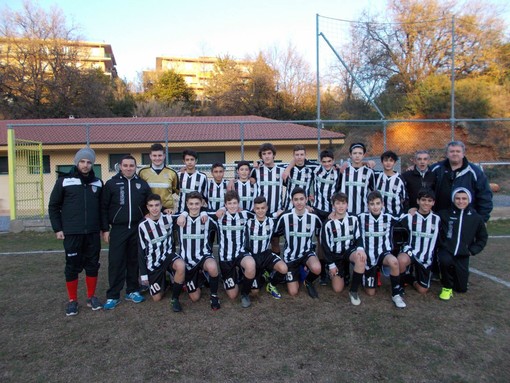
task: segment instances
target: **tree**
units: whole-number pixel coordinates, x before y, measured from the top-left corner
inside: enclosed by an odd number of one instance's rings
[[[118,83],[97,69],[84,69],[80,65],[86,57],[80,49],[79,38],[76,26],[68,25],[62,11],[54,7],[48,12],[27,1],[19,13],[6,8],[0,20],[0,42],[3,47],[0,68],[0,110],[4,118],[41,118],[77,116],[86,117],[113,116],[112,107],[124,115],[134,108],[134,101],[130,104],[128,96],[117,98],[116,90],[120,89]],[[120,112],[117,102],[125,102]]]
[[[175,72],[176,71],[172,69],[164,72],[158,75],[156,81],[147,88],[146,93],[146,98],[152,98],[167,105],[171,105],[175,102],[181,102],[190,103],[194,101],[195,95],[192,89],[187,85],[183,76]]]

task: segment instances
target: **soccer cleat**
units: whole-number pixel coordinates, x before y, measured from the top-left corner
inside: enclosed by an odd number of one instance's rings
[[[107,299],[107,300],[103,307],[106,310],[111,310],[115,308],[120,302],[120,300],[118,299]]]
[[[308,293],[310,297],[315,299],[319,297],[317,292],[315,288],[312,283],[309,283],[309,282],[305,280],[303,283],[306,288]]]
[[[243,308],[247,308],[251,306],[251,301],[249,295],[242,295],[241,298],[241,305]]]
[[[78,302],[73,300],[74,301],[70,301],[66,304],[66,308],[65,310],[66,312],[66,316],[74,316],[78,314]]]
[[[327,286],[328,284],[328,280],[329,278],[327,274],[325,275],[321,275],[319,280],[319,284],[322,286]]]
[[[182,307],[178,299],[174,298],[172,299],[171,300],[172,310],[175,312],[180,312],[182,311]]]
[[[281,299],[282,296],[281,295],[276,287],[270,283],[266,284],[266,290],[273,298],[277,299]]]
[[[442,288],[442,290],[439,296],[440,299],[445,301],[450,300],[453,296],[453,290],[450,288]]]
[[[221,307],[219,297],[215,295],[211,295],[210,297],[211,309],[214,311],[216,311],[220,309]]]
[[[135,303],[140,303],[145,301],[145,298],[137,291],[125,295],[125,300],[131,301]]]
[[[262,273],[262,278],[263,278],[265,282],[269,282],[270,278],[270,274],[269,271],[265,270],[263,274]]]
[[[93,296],[91,298],[87,299],[87,306],[91,308],[94,312],[103,308],[103,305],[97,297]]]
[[[357,306],[361,304],[361,301],[357,292],[349,292],[349,296],[350,300],[353,305]]]
[[[394,303],[397,308],[405,308],[406,306],[406,304],[402,298],[401,295],[397,294],[397,295],[392,296],[392,299]]]

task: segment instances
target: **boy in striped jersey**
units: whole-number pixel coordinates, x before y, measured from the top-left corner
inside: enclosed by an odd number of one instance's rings
[[[302,188],[296,187],[293,191],[291,195],[294,208],[291,210],[282,214],[278,220],[275,231],[277,235],[283,235],[285,239],[285,245],[283,258],[288,267],[287,278],[287,288],[290,295],[293,296],[297,295],[299,288],[300,266],[306,266],[309,272],[304,281],[304,285],[307,289],[309,295],[313,298],[318,298],[313,282],[317,279],[321,271],[321,265],[315,253],[315,244],[312,242],[314,234],[320,230],[321,226],[320,218],[316,215],[308,212],[307,207],[307,197],[305,192]]]
[[[431,190],[424,189],[419,191],[417,200],[418,210],[415,214],[406,214],[401,220],[400,224],[408,230],[409,234],[409,242],[403,247],[402,252],[398,255],[399,267],[401,275],[401,282],[405,281],[413,285],[418,292],[425,294],[429,290],[431,277],[433,257],[440,226],[440,217],[431,212],[435,202],[435,193]],[[411,263],[414,267],[415,275],[405,274]]]
[[[213,179],[208,180],[208,209],[216,211],[224,206],[224,197],[227,190],[228,181],[225,180],[224,177],[225,168],[223,164],[219,163],[214,163],[212,166],[211,171]]]
[[[250,178],[251,182],[257,184],[258,190],[258,194],[264,196],[267,201],[269,214],[273,217],[277,217],[282,211],[283,174],[284,168],[275,164],[276,148],[270,143],[263,143],[259,149],[259,156],[263,163],[257,168],[253,168]],[[271,243],[272,251],[278,254],[280,253],[279,237],[273,237]]]
[[[293,208],[291,195],[294,188],[299,187],[305,190],[307,198],[309,198],[313,180],[313,171],[319,164],[315,162],[308,161],[306,158],[306,148],[302,145],[295,145],[293,151],[293,159],[286,168],[283,174],[284,187],[286,185],[286,191],[283,205],[285,211]]]
[[[179,248],[180,255],[184,260],[186,265],[185,282],[190,299],[194,302],[200,300],[201,290],[201,285],[203,281],[203,271],[208,273],[209,276],[211,309],[216,310],[220,309],[220,302],[217,294],[218,290],[219,278],[217,265],[208,242],[208,236],[213,224],[210,218],[205,219],[205,224],[201,220],[200,211],[204,201],[202,196],[199,192],[193,191],[186,195],[186,204],[188,211],[181,214],[185,216],[186,220],[185,225],[178,227],[180,250]]]
[[[250,255],[254,258],[256,265],[256,278],[254,284],[256,283],[256,291],[261,283],[262,275],[265,270],[274,270],[271,274],[268,282],[266,285],[266,291],[272,295],[275,299],[280,299],[281,295],[277,289],[276,285],[283,282],[288,271],[287,265],[282,261],[280,257],[271,251],[270,246],[272,235],[274,234],[275,222],[273,218],[267,216],[268,209],[266,199],[262,196],[257,196],[254,201],[254,207],[255,217],[249,218],[244,228],[243,237],[243,247],[242,252]]]
[[[363,243],[363,247],[367,255],[367,263],[365,273],[365,288],[368,295],[373,296],[377,285],[377,267],[389,266],[390,270],[390,278],[392,290],[392,299],[397,308],[405,308],[406,305],[401,296],[402,290],[400,283],[400,279],[399,264],[397,258],[392,253],[391,228],[395,220],[392,216],[383,212],[383,205],[381,192],[373,191],[367,196],[369,213],[362,213],[358,216]]]
[[[239,161],[237,164],[237,180],[233,181],[233,190],[236,190],[239,196],[240,200],[240,206],[242,210],[252,211],[253,207],[253,201],[257,194],[257,187],[256,183],[251,183],[250,178],[251,169],[249,161]]]
[[[321,231],[321,241],[328,266],[330,276],[332,283],[332,287],[335,292],[340,293],[344,287],[344,278],[346,273],[350,273],[349,269],[345,270],[345,259],[354,264],[353,276],[349,294],[350,300],[353,305],[360,305],[361,301],[358,295],[358,288],[361,283],[365,269],[367,257],[363,248],[363,241],[361,237],[358,220],[355,216],[352,216],[347,213],[348,199],[347,194],[339,192],[332,197],[332,202],[334,210],[330,216],[330,220],[326,222]]]
[[[341,178],[340,187],[340,191],[348,195],[348,210],[349,214],[357,215],[367,211],[367,196],[370,191],[374,190],[375,186],[375,179],[373,170],[363,164],[363,159],[366,153],[366,146],[362,143],[352,143],[349,149],[351,162],[344,171]]]
[[[385,213],[389,214],[396,218],[400,218],[404,213],[404,205],[407,204],[407,195],[404,181],[399,173],[393,170],[399,156],[393,151],[386,151],[380,156],[384,171],[376,173],[375,189],[379,191],[383,197],[383,201]]]
[[[205,201],[207,201],[208,193],[207,175],[196,169],[196,165],[198,156],[197,152],[190,150],[184,150],[183,155],[183,161],[185,165],[184,170],[179,173],[179,189],[180,189],[177,213],[180,213],[184,211],[186,205],[187,195],[191,192],[196,191],[200,193]]]
[[[215,211],[210,215],[215,221],[218,233],[218,242],[219,246],[218,253],[220,268],[225,290],[229,299],[235,299],[239,293],[238,280],[238,268],[241,269],[244,277],[242,282],[241,291],[241,304],[243,308],[248,308],[251,304],[249,295],[255,278],[256,270],[255,261],[251,255],[241,252],[243,239],[243,231],[247,221],[253,214],[244,210],[239,212],[239,196],[235,190],[230,190],[225,195],[225,213],[218,219]]]
[[[154,301],[160,301],[164,294],[166,286],[166,270],[173,272],[174,278],[171,303],[174,312],[179,312],[183,310],[179,301],[179,296],[184,283],[185,269],[185,264],[181,257],[172,252],[172,238],[173,220],[172,216],[161,213],[162,207],[161,197],[156,194],[150,194],[146,200],[146,205],[148,212],[148,216],[138,225],[139,238],[139,242],[142,252],[140,252],[143,262],[140,263],[141,271],[140,271],[142,282],[149,281],[149,291]]]

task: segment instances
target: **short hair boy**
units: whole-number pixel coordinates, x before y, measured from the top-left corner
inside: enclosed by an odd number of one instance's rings
[[[172,308],[174,312],[179,312],[183,310],[179,301],[179,296],[183,286],[185,277],[185,264],[183,260],[179,255],[172,253],[172,240],[173,220],[172,216],[161,213],[162,204],[161,197],[156,194],[150,194],[146,200],[146,207],[148,211],[148,215],[138,226],[139,242],[142,252],[140,252],[141,260],[141,280],[149,282],[149,291],[154,301],[160,301],[164,294],[166,287],[166,270],[173,272],[174,281],[172,289]]]
[[[422,189],[418,194],[417,200],[418,210],[414,215],[409,213],[403,216],[399,224],[409,232],[408,241],[402,249],[402,252],[398,255],[399,267],[401,275],[401,282],[406,282],[413,285],[418,292],[425,294],[429,290],[436,242],[439,232],[440,219],[438,215],[431,212],[435,202],[435,193],[429,189]],[[414,269],[414,276],[407,273],[407,269],[412,265]]]
[[[310,196],[313,178],[313,171],[319,164],[315,162],[308,161],[306,158],[306,150],[304,145],[295,145],[293,151],[293,158],[287,167],[283,175],[284,184],[286,187],[283,206],[285,211],[293,207],[291,195],[294,188],[299,187],[305,190],[307,198]]]
[[[234,190],[237,190],[240,200],[240,207],[244,210],[251,211],[253,207],[253,201],[258,192],[257,184],[250,181],[250,175],[251,171],[250,162],[246,161],[239,161],[236,167],[237,175],[237,179],[233,183]]]
[[[179,172],[179,186],[180,192],[177,213],[183,212],[186,205],[187,194],[191,192],[196,191],[200,193],[205,201],[207,201],[208,193],[207,175],[204,173],[197,170],[196,167],[198,156],[197,152],[188,149],[183,151],[184,171]]]
[[[462,293],[467,292],[468,287],[469,267],[469,262],[470,256],[474,256],[482,251],[487,243],[488,235],[482,216],[478,214],[471,205],[472,199],[471,192],[466,188],[461,187],[453,190],[452,195],[453,208],[441,211],[437,214],[441,217],[440,239],[439,244],[438,257],[441,274],[441,282],[443,286],[439,298],[443,300],[449,300],[453,295],[453,290]]]
[[[376,172],[375,189],[382,193],[385,212],[393,216],[393,217],[400,218],[404,212],[404,205],[407,204],[407,195],[404,181],[399,173],[394,170],[394,167],[399,157],[394,151],[386,151],[380,156],[383,167],[383,172]]]
[[[398,260],[392,253],[391,228],[395,221],[392,216],[383,212],[384,205],[381,193],[377,191],[372,191],[367,195],[369,213],[362,213],[358,216],[363,243],[363,247],[367,255],[367,263],[365,273],[365,288],[368,295],[374,295],[377,284],[377,267],[390,266],[390,277],[392,292],[392,299],[397,308],[405,308],[406,305],[401,296],[402,290],[400,283],[400,276]]]
[[[185,282],[189,296],[192,301],[199,301],[201,293],[201,286],[204,276],[203,272],[207,272],[209,276],[211,309],[216,310],[220,309],[220,301],[217,294],[218,290],[219,278],[217,265],[208,242],[208,236],[212,226],[212,222],[208,217],[203,224],[200,215],[200,210],[203,204],[203,196],[198,191],[192,191],[186,194],[186,205],[188,212],[183,213],[186,219],[186,223],[178,228],[180,248],[179,249],[180,255],[184,260],[186,265]]]
[[[344,287],[344,276],[351,271],[345,267],[345,260],[349,261],[347,268],[351,262],[354,264],[353,276],[349,294],[350,300],[353,305],[357,305],[361,304],[358,294],[358,288],[362,281],[363,275],[365,271],[366,261],[366,255],[364,250],[357,217],[347,214],[348,196],[344,193],[339,192],[333,195],[332,199],[333,211],[330,217],[332,218],[326,222],[321,231],[321,242],[328,267],[332,283],[332,287],[335,292],[340,293]]]
[[[304,285],[306,288],[310,297],[315,298],[319,297],[312,283],[317,279],[321,271],[321,265],[315,253],[315,246],[313,239],[314,234],[320,230],[321,226],[321,219],[316,215],[308,212],[307,207],[307,199],[306,192],[301,188],[297,187],[293,191],[291,195],[294,208],[291,210],[282,214],[278,220],[275,231],[277,235],[284,236],[285,241],[283,258],[288,267],[287,280],[287,288],[290,295],[293,296],[297,295],[299,288],[300,266],[306,266],[309,271],[304,281]]]

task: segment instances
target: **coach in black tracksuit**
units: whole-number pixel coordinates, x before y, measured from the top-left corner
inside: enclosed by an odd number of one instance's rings
[[[120,172],[106,182],[103,193],[101,214],[102,213],[101,221],[104,241],[109,242],[109,288],[107,292],[107,301],[104,309],[113,309],[118,303],[121,291],[126,283],[126,298],[138,303],[138,300],[130,298],[131,294],[136,294],[139,298],[138,289],[138,245],[137,241],[138,231],[138,225],[144,216],[145,201],[150,192],[150,188],[147,183],[136,175],[136,160],[131,156],[125,156],[120,163]]]

